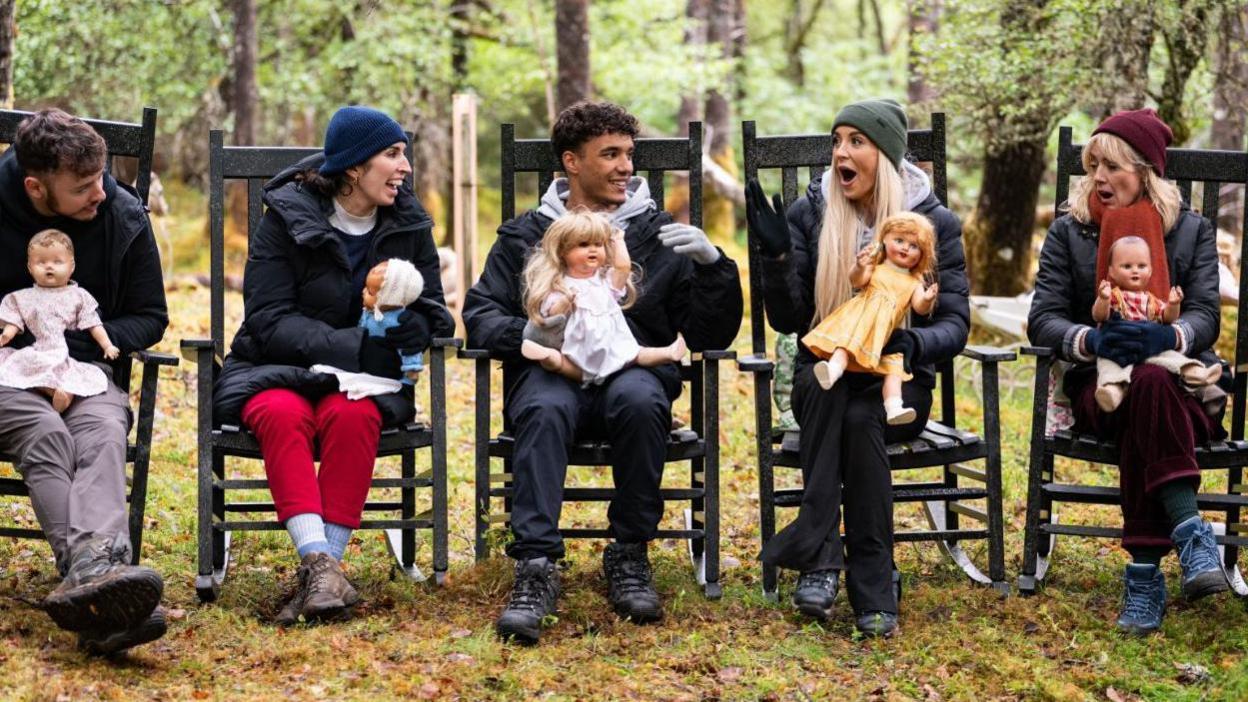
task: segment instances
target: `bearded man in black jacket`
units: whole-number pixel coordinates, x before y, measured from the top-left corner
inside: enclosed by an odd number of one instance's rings
[[[646,548],[656,531],[664,508],[659,494],[672,403],[682,388],[675,363],[653,368],[627,367],[599,385],[586,388],[521,357],[520,344],[525,338],[558,348],[562,332],[562,314],[537,325],[526,319],[520,275],[527,256],[538,246],[548,225],[568,211],[581,208],[606,213],[624,232],[630,258],[641,270],[637,301],[623,314],[641,346],[666,346],[681,333],[692,350],[720,349],[730,346],[742,320],[742,294],[737,266],[697,228],[676,223],[651,200],[646,180],[634,176],[632,161],[638,120],[615,104],[582,102],[563,110],[553,127],[551,142],[566,171],[543,196],[540,207],[503,224],[479,280],[466,295],[464,317],[469,344],[504,359],[508,381],[503,404],[514,433],[512,527],[515,538],[506,551],[516,562],[512,598],[495,625],[500,635],[535,644],[544,618],[553,612],[560,588],[555,562],[565,554],[559,524],[569,445],[579,433],[610,439],[616,496],[607,511],[614,543],[607,545],[603,563],[611,601],[618,614],[637,623],[661,619],[662,605],[654,587]]]
[[[109,654],[159,638],[166,632],[165,617],[159,603],[163,588],[162,578],[149,567],[132,566],[126,497],[126,442],[131,419],[128,395],[110,382],[104,394],[77,398],[62,415],[54,410],[45,394],[0,386],[0,451],[12,457],[30,492],[32,504],[64,580],[44,601],[44,608],[61,628],[79,633],[79,645],[93,653]],[[152,346],[161,339],[168,322],[160,259],[145,207],[134,191],[105,173],[106,147],[103,138],[84,122],[54,108],[31,115],[18,128],[12,147],[0,159],[0,296],[33,284],[25,264],[27,242],[38,232],[52,227],[66,232],[74,244],[76,263],[72,278],[97,300],[104,329],[123,355]],[[101,350],[86,330],[65,331],[69,355],[80,362],[103,362]],[[15,348],[31,344],[34,339],[26,331],[12,341]]]

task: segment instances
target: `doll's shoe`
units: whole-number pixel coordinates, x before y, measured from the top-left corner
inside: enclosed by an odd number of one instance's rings
[[[1217,376],[1214,377],[1214,382],[1220,376],[1221,370],[1219,365],[1208,368],[1201,363],[1197,361],[1183,366],[1180,371],[1180,376],[1183,382],[1190,387],[1201,387],[1211,383],[1209,377],[1211,368],[1217,369]]]
[[[830,390],[844,373],[844,368],[827,361],[819,361],[814,366],[813,371],[816,379],[821,388],[825,390]]]
[[[1118,383],[1113,383],[1099,386],[1095,390],[1094,395],[1097,405],[1103,412],[1108,413],[1116,411],[1123,401],[1125,394],[1122,384]]]
[[[909,424],[915,421],[917,414],[914,409],[904,406],[899,402],[895,404],[885,404],[886,414],[886,420],[888,425],[904,425]]]

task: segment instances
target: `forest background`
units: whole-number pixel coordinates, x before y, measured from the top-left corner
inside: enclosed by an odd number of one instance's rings
[[[499,216],[499,124],[514,123],[518,137],[544,137],[558,108],[586,96],[620,102],[640,118],[646,135],[676,135],[688,119],[705,121],[708,150],[706,224],[713,237],[745,266],[744,207],[740,204],[741,120],[756,120],[761,135],[827,132],[838,108],[854,100],[888,95],[906,102],[913,126],[927,126],[931,111],[948,115],[950,207],[963,219],[975,292],[1010,296],[1029,288],[1044,224],[1052,215],[1056,125],[1072,125],[1077,142],[1113,110],[1152,106],[1175,128],[1176,146],[1243,150],[1248,99],[1248,5],[1223,0],[475,0],[0,0],[0,99],[19,110],[58,106],[84,116],[134,122],[146,105],[159,108],[156,165],[169,207],[153,218],[164,249],[171,325],[158,349],[176,354],[178,341],[207,333],[207,130],[224,128],[229,144],[316,145],[336,107],[357,102],[387,110],[416,135],[416,187],[438,220],[440,241],[449,233],[451,95],[475,92],[479,109],[480,255],[490,246]],[[162,370],[143,557],[166,577],[171,633],[116,663],[87,658],[31,604],[56,584],[49,551],[37,542],[0,539],[0,693],[2,699],[747,699],[1058,699],[1063,700],[1248,699],[1248,607],[1231,595],[1191,604],[1173,601],[1162,633],[1142,642],[1114,634],[1125,552],[1109,541],[1063,538],[1040,596],[1003,598],[971,583],[931,545],[899,544],[895,551],[904,582],[901,637],[882,643],[856,639],[844,597],[823,626],[798,617],[787,604],[791,573],[775,603],[760,595],[752,377],[727,369],[721,376],[721,486],[724,599],[712,603],[701,596],[680,543],[664,539],[650,549],[668,616],[659,626],[638,627],[618,621],[605,600],[599,540],[571,544],[559,618],[531,650],[497,641],[491,626],[511,584],[510,562],[499,554],[475,566],[472,559],[472,366],[452,360],[448,368],[451,548],[450,585],[436,589],[393,578],[378,534],[357,532],[345,561],[365,600],[354,622],[332,626],[277,628],[270,624],[294,571],[293,551],[283,533],[245,534],[234,539],[231,574],[216,604],[202,606],[195,598],[195,366]],[[1031,362],[1002,365],[1002,436],[1007,574],[1019,572],[1031,413]],[[976,366],[958,363],[958,427],[983,432]],[[1117,485],[1115,468],[1059,460],[1057,472],[1100,485]],[[1072,505],[1063,521],[1117,524],[1117,510]],[[1238,232],[1243,190],[1227,187],[1218,220]],[[5,498],[0,513],[24,527],[37,525],[27,499]],[[565,508],[564,525],[601,524],[600,506]],[[898,530],[925,524],[916,505],[897,506]],[[240,295],[227,294],[226,330],[237,329]],[[262,477],[258,463],[239,461],[231,476]],[[1223,350],[1234,341],[1234,309],[1224,315]],[[602,486],[604,477],[582,469],[570,481]],[[1225,474],[1206,476],[1208,491],[1227,490]],[[1012,342],[975,327],[975,343]],[[231,273],[241,273],[241,237],[235,236]],[[664,480],[678,487],[688,474],[672,466]],[[967,553],[982,565],[987,549],[968,542]],[[531,183],[517,204],[536,202]],[[393,475],[398,466],[382,461],[378,474]],[[1164,563],[1174,591],[1177,565]],[[749,348],[744,324],[735,348]]]

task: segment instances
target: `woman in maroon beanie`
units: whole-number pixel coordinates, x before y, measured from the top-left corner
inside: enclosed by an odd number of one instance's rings
[[[1200,475],[1195,458],[1195,444],[1223,436],[1221,425],[1205,413],[1200,402],[1163,368],[1140,362],[1163,351],[1174,350],[1212,365],[1218,362],[1211,349],[1218,336],[1220,323],[1215,226],[1183,205],[1177,186],[1164,179],[1166,150],[1172,139],[1171,129],[1150,109],[1116,113],[1096,128],[1081,157],[1087,174],[1074,185],[1064,214],[1053,223],[1043,246],[1027,331],[1032,344],[1052,348],[1060,358],[1075,364],[1065,373],[1065,390],[1072,402],[1076,431],[1118,442],[1124,546],[1133,557],[1124,574],[1123,608],[1116,626],[1126,633],[1143,635],[1159,629],[1166,605],[1166,589],[1159,563],[1172,546],[1177,550],[1182,573],[1182,595],[1192,600],[1229,589],[1210,525],[1201,518],[1195,502]],[[1184,290],[1180,317],[1172,324],[1114,319],[1097,326],[1090,315],[1098,283],[1098,243],[1130,234],[1164,244],[1170,283]],[[1094,399],[1097,357],[1134,366],[1126,398],[1114,412],[1103,412]]]

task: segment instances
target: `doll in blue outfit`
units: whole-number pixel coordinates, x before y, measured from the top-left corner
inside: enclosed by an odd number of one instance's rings
[[[386,329],[397,325],[400,313],[421,295],[424,285],[423,277],[413,264],[400,258],[391,258],[376,265],[368,272],[362,294],[363,311],[358,325],[372,337],[383,337]],[[404,373],[403,382],[412,385],[423,368],[423,353],[402,354],[401,369]]]

